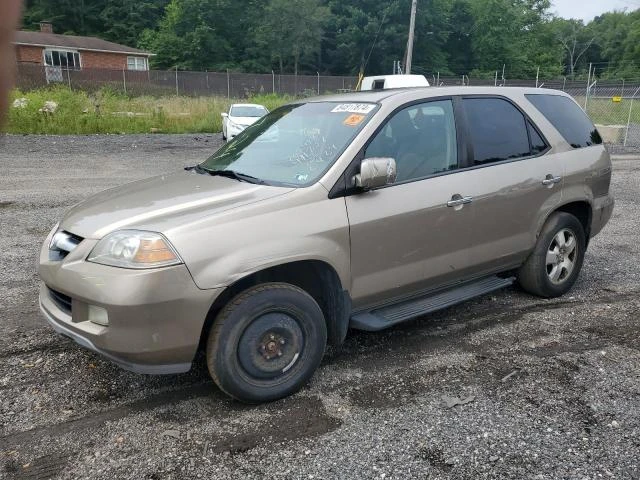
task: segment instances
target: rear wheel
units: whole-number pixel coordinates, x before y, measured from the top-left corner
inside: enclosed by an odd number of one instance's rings
[[[533,252],[518,272],[518,280],[523,289],[532,294],[547,298],[556,297],[564,294],[573,286],[580,272],[584,257],[586,242],[583,226],[578,219],[569,213],[561,212],[555,212],[549,217],[540,234]]]
[[[325,320],[322,311],[314,299],[302,289],[286,283],[266,283],[251,288],[235,297],[219,314],[208,337],[207,348],[207,363],[210,374],[216,383],[224,392],[237,399],[249,403],[256,403],[274,400],[290,395],[302,387],[310,378],[319,365],[325,350],[327,335]]]

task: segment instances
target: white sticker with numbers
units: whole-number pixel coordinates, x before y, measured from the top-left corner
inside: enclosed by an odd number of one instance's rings
[[[363,104],[354,103],[350,103],[348,104],[341,104],[336,106],[331,112],[334,113],[352,113],[367,114],[376,108],[374,104],[362,103]]]

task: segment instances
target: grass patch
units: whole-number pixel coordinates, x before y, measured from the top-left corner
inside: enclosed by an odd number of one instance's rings
[[[631,123],[640,123],[640,98],[635,99],[631,107],[631,99],[624,99],[620,102],[614,102],[610,99],[591,98],[587,105],[587,112],[594,123],[602,125],[626,125],[629,117],[629,112],[631,108]],[[584,107],[584,97],[580,98],[576,97],[577,102]]]
[[[15,89],[11,94],[10,105],[17,99],[26,99],[22,108],[10,107],[7,124],[5,128],[6,132],[17,134],[39,134],[156,133],[204,133],[221,131],[221,113],[228,110],[230,103],[250,102],[263,104],[270,110],[291,101],[293,97],[274,95],[257,95],[248,100],[230,99],[223,97],[188,97],[182,96],[156,97],[147,96],[131,97],[113,91],[103,90],[93,93],[72,90],[64,86],[55,87],[24,92]],[[39,111],[49,100],[58,104],[55,112],[51,114]]]

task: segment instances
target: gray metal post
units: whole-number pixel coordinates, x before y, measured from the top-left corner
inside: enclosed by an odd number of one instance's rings
[[[631,99],[628,117],[627,126],[625,134],[625,137],[623,145],[626,147],[627,143],[631,117],[632,112],[633,104],[635,97],[638,93],[639,90],[640,92],[640,87],[638,87],[634,93]]]
[[[273,69],[272,71],[272,93],[276,94],[275,93],[275,74]]]
[[[588,78],[587,82],[585,100],[584,107],[585,112],[587,108],[589,94],[591,79],[591,75],[592,63],[590,63],[589,66]]]
[[[230,98],[230,82],[229,69],[226,70],[227,78],[227,97]]]
[[[494,84],[494,86],[497,86],[497,79],[498,71],[495,71]]]
[[[178,66],[176,66],[175,77],[176,95],[177,96],[179,96],[179,92],[178,77]]]
[[[125,96],[127,94],[126,77],[126,70],[124,69],[122,70],[123,76],[123,84]]]
[[[320,75],[318,71],[317,74],[317,94],[320,95]]]
[[[435,86],[440,86],[440,79],[439,70],[437,73],[437,85]]]
[[[69,89],[71,89],[71,85],[70,70],[71,69],[67,68],[68,83]]]
[[[538,88],[539,74],[540,68],[539,65],[537,69],[536,80],[535,87]]]
[[[562,90],[565,91],[566,81],[566,77],[567,76],[563,77],[563,86]]]
[[[407,53],[406,70],[405,74],[411,74],[412,58],[414,38],[415,24],[416,13],[417,5],[417,0],[412,0],[410,24],[409,33]]]

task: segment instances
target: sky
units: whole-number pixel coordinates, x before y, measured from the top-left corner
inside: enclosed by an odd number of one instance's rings
[[[640,8],[640,0],[552,0],[552,6],[551,11],[555,11],[558,15],[564,18],[577,18],[582,19],[586,22],[590,21],[596,16],[608,11],[619,10],[626,8],[630,11]]]

